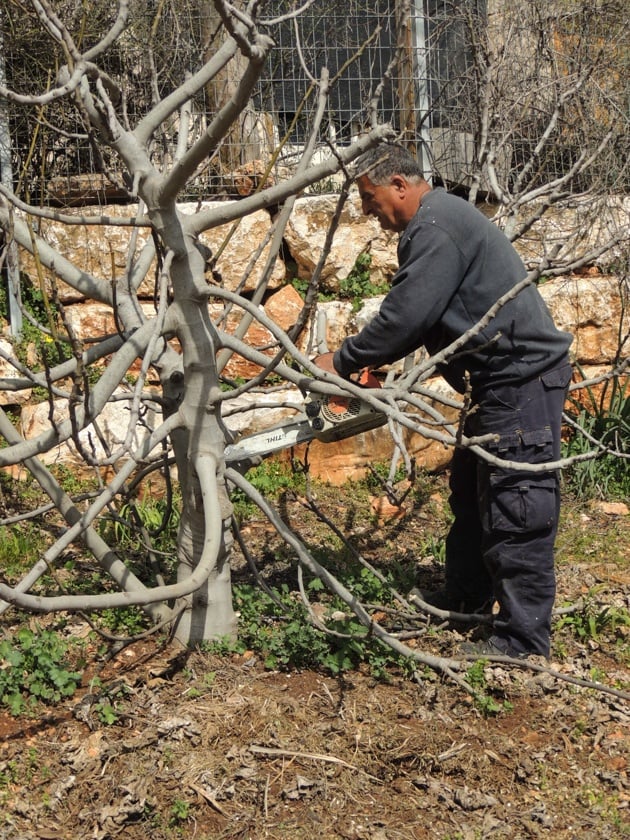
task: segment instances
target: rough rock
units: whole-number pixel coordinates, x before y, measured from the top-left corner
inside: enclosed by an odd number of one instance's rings
[[[363,475],[368,465],[376,462],[390,460],[395,445],[386,425],[339,442],[323,443],[315,439],[308,444],[303,444],[278,456],[287,459],[293,455],[302,461],[307,457],[311,475],[336,485]],[[267,394],[252,394],[244,395],[228,403],[224,414],[227,426],[238,440],[262,429],[269,428],[286,419],[295,417],[302,409],[303,401],[298,389],[280,389]],[[399,429],[410,455],[429,470],[441,469],[449,462],[451,455],[450,448],[405,429]],[[437,394],[444,394],[448,388],[440,378],[426,383]]]
[[[135,255],[139,254],[150,235],[147,228],[134,229],[128,226],[99,226],[82,224],[70,225],[43,219],[39,225],[39,233],[53,247],[83,270],[108,285],[126,273],[132,236],[136,236]],[[242,291],[250,292],[258,283],[269,252],[268,236],[271,226],[270,214],[261,210],[235,223],[220,225],[201,235],[200,241],[216,254],[225,241],[225,247],[218,260],[216,268],[226,288],[234,290],[242,284]],[[130,218],[136,215],[136,205],[116,206],[97,208],[70,208],[65,211],[68,215],[96,216],[100,214],[115,218]],[[66,284],[57,280],[58,295],[63,304],[83,300],[83,296]],[[33,257],[25,251],[20,250],[20,267],[37,284],[38,271]],[[283,261],[277,260],[270,277],[269,289],[277,289],[284,280],[286,271]],[[198,205],[193,203],[180,204],[181,212],[191,214],[197,211],[226,206],[221,202],[203,202]],[[154,276],[151,270],[139,290],[140,297],[152,298],[154,293]],[[49,274],[46,270],[44,277],[50,294],[52,287]],[[259,248],[260,254],[252,266],[250,261]]]
[[[322,286],[333,292],[339,289],[339,280],[347,276],[361,252],[368,250],[372,257],[371,274],[374,283],[390,279],[396,269],[397,235],[382,231],[376,218],[362,215],[360,201],[357,190],[353,190],[343,209],[331,250],[322,272]],[[327,230],[335,211],[337,195],[322,195],[298,199],[285,233],[285,238],[291,254],[297,265],[299,277],[309,279],[319,261],[324,244]]]
[[[369,465],[390,460],[394,451],[394,442],[386,426],[338,442],[325,443],[315,440],[309,445],[308,464],[312,475],[334,485],[340,485],[350,479],[357,479],[364,475]],[[420,464],[428,470],[438,470],[445,467],[451,460],[451,450],[444,445],[411,433],[406,430],[403,436],[409,454]],[[306,446],[295,447],[295,455],[303,460]]]
[[[619,346],[619,336],[628,334],[630,327],[630,314],[628,307],[630,292],[627,282],[622,287],[622,281],[613,276],[572,276],[560,277],[541,285],[540,290],[552,313],[558,327],[573,334],[575,338],[571,350],[575,360],[584,365],[601,365],[614,358]]]
[[[131,421],[128,402],[122,401],[107,404],[99,418],[99,430],[103,435],[111,451],[115,452],[124,442],[129,434],[133,449],[137,447],[145,440],[161,419],[149,411],[144,413],[140,421]],[[50,430],[50,409],[48,401],[24,406],[21,413],[21,433],[27,439],[33,439]],[[45,464],[59,463],[69,466],[82,462],[76,451],[75,445],[71,441],[53,448],[49,451],[38,456]],[[91,424],[79,433],[80,444],[85,450],[99,458],[105,458],[106,454]],[[67,418],[67,401],[55,401],[53,417],[55,423],[59,423]],[[131,395],[130,390],[120,389],[117,393]]]
[[[15,367],[6,359],[14,356],[13,345],[4,339],[0,339],[0,379],[4,378],[12,380],[20,376]],[[3,388],[0,388],[0,406],[15,405],[21,405],[28,402],[31,397],[32,389],[29,388],[21,391],[14,391]]]
[[[233,291],[237,290],[247,293],[253,291],[260,280],[270,250],[269,235],[272,223],[268,213],[261,210],[233,223],[221,225],[201,234],[200,241],[211,249],[214,255],[225,245],[217,262],[216,269],[224,287]],[[285,279],[286,269],[283,260],[277,259],[268,282],[268,289],[278,289]],[[205,202],[201,208],[205,210],[215,207],[221,208],[222,202]],[[189,211],[197,207],[185,205],[182,209]]]
[[[126,226],[99,226],[80,224],[68,225],[42,218],[38,226],[38,234],[61,254],[84,271],[108,285],[113,279],[122,277],[126,270],[130,244],[133,228]],[[88,216],[104,215],[113,218],[133,218],[137,212],[136,205],[114,206],[102,207],[70,208],[64,211],[67,215]],[[35,287],[39,285],[37,268],[33,257],[21,248],[19,257],[21,270],[29,275]],[[65,304],[83,300],[83,295],[56,278],[55,283],[61,302]],[[140,250],[150,236],[148,228],[139,228],[137,232],[136,251]],[[44,278],[48,292],[53,289],[49,271],[44,270]]]
[[[572,206],[560,208],[550,207],[515,244],[516,249],[525,261],[532,264],[538,263],[547,254],[550,243],[559,243],[563,246],[558,257],[571,260],[584,258],[588,254],[597,254],[602,245],[610,241],[613,234],[626,228],[626,240],[621,240],[602,256],[589,261],[601,265],[603,269],[612,262],[627,255],[628,241],[628,219],[630,215],[630,196],[608,195],[600,197],[597,205],[591,196],[574,197]],[[537,209],[531,205],[525,207],[522,213],[524,219]]]
[[[286,332],[294,325],[303,307],[303,302],[297,291],[290,285],[280,289],[268,297],[261,310]],[[255,320],[248,327],[244,340],[250,346],[262,352],[271,360],[278,351],[277,343],[271,332]],[[235,379],[250,379],[260,373],[261,367],[237,354],[233,354],[223,373],[228,377]],[[210,310],[213,321],[229,333],[233,333],[241,322],[243,315],[242,311],[231,309],[224,324],[222,320],[224,309],[223,304],[210,304]],[[296,342],[300,349],[304,351],[308,333]]]

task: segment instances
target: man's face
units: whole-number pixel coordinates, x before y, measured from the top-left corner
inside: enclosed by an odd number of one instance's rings
[[[365,215],[373,215],[378,219],[383,229],[401,232],[406,228],[407,220],[403,221],[402,216],[401,195],[399,186],[394,178],[388,185],[374,185],[366,174],[357,178],[357,184],[362,203],[362,210]]]

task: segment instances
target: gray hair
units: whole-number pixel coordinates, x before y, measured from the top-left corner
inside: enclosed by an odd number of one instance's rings
[[[390,178],[396,174],[404,176],[408,181],[413,182],[424,180],[424,174],[420,165],[414,156],[402,146],[393,144],[380,144],[361,155],[355,162],[354,169],[354,178],[367,175],[372,183],[376,185],[383,185],[389,183]]]

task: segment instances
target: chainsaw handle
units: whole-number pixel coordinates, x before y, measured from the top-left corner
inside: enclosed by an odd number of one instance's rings
[[[358,377],[355,382],[362,387],[371,388],[380,388],[381,386],[379,381],[367,366],[359,371]]]

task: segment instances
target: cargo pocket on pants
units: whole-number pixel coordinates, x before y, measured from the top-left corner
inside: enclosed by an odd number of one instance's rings
[[[492,530],[515,533],[540,531],[550,529],[555,524],[558,487],[556,476],[550,475],[537,476],[533,474],[526,476],[520,475],[490,474],[490,525]]]

